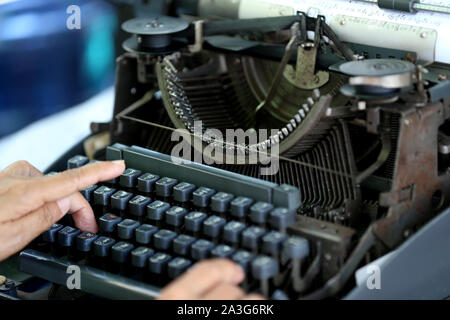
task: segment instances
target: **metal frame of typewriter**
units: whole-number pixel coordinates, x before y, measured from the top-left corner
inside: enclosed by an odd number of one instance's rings
[[[322,252],[317,257],[321,270],[319,284],[315,284],[316,289],[299,298],[322,298],[330,296],[353,299],[380,298],[446,298],[450,277],[446,270],[450,257],[445,245],[450,239],[445,227],[449,223],[450,181],[448,166],[446,136],[440,132],[450,115],[450,83],[438,79],[441,74],[450,75],[449,67],[436,64],[429,66],[429,73],[422,75],[414,93],[392,103],[379,103],[355,112],[354,108],[360,101],[350,101],[345,105],[327,109],[334,124],[326,130],[340,132],[342,126],[342,141],[351,159],[353,148],[348,128],[379,137],[379,150],[361,170],[352,162],[347,172],[356,196],[339,208],[340,212],[319,208],[315,212],[312,203],[307,209],[313,213],[306,214],[300,207],[296,225],[290,228],[290,233],[304,236],[310,241],[320,245]],[[127,53],[118,58],[114,118],[110,124],[92,124],[93,135],[109,130],[111,143],[149,147],[163,152],[164,148],[148,136],[162,137],[164,129],[148,127],[148,122],[172,126],[162,99],[155,98],[154,93],[158,88],[155,70],[162,61],[162,55]],[[267,26],[263,31],[288,30],[296,22],[313,31],[317,20],[301,14],[293,17],[271,18],[203,23],[203,42],[199,42],[195,32],[199,24],[192,24],[186,36],[190,44],[201,45],[202,49],[225,55],[255,56],[274,61],[281,61],[286,55],[291,63],[296,61],[293,52],[287,55],[285,43],[261,50],[265,46],[262,42],[230,50],[228,45],[211,36],[225,33],[229,36]],[[414,53],[342,43],[336,38],[337,49],[342,55],[338,60],[349,60],[358,55],[366,58],[393,57],[414,60]],[[354,272],[364,261],[369,262],[383,256],[381,271],[383,275],[382,290],[369,290],[365,285],[355,286],[352,279]],[[329,68],[337,62],[335,54],[326,50],[317,55],[317,69],[334,72]],[[335,216],[345,218],[347,223],[336,223],[336,219],[326,219],[326,214],[332,212]],[[368,190],[377,194],[378,198],[363,199]],[[25,252],[24,260],[34,261],[33,252]],[[333,180],[324,175],[323,180],[319,177],[317,183]],[[93,293],[105,293],[94,285]],[[104,158],[104,151],[98,151],[96,157]],[[232,172],[234,167],[218,166]],[[131,297],[141,297],[136,283],[136,295]],[[53,168],[62,169],[57,163]],[[53,279],[57,284],[63,280]],[[389,173],[380,176],[381,171]],[[151,292],[155,288],[146,288]],[[69,158],[69,153],[62,160]]]

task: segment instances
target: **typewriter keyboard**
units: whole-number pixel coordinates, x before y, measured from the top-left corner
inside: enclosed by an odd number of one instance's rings
[[[98,233],[82,232],[65,220],[53,226],[42,234],[39,240],[39,251],[48,252],[50,256],[63,259],[160,288],[179,276],[198,261],[215,257],[228,258],[242,266],[247,275],[242,287],[248,291],[258,291],[268,297],[283,294],[279,289],[290,282],[289,277],[300,277],[301,262],[308,258],[310,250],[308,241],[304,238],[288,234],[288,228],[296,222],[296,209],[280,206],[270,201],[264,201],[214,188],[212,183],[206,186],[155,172],[128,167],[119,178],[80,191],[93,208],[99,228]],[[69,168],[79,167],[89,162],[84,156],[76,156],[68,161]],[[283,185],[284,190],[292,195],[295,188]]]

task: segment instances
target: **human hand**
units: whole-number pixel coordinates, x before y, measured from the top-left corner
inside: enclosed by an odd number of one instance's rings
[[[80,168],[65,171],[53,176],[45,176],[37,169],[26,161],[19,161],[11,165],[0,173],[0,261],[6,258],[25,247],[26,245],[60,219],[68,212],[72,213],[76,227],[84,231],[97,232],[97,226],[91,206],[78,191],[96,183],[118,177],[125,169],[124,161],[100,162],[87,165]]]
[[[240,266],[226,259],[214,259],[204,261],[196,264],[184,274],[164,288],[159,298],[161,300],[189,300],[193,299],[210,300],[238,300],[242,299],[249,300],[259,300],[264,298],[262,296],[255,294],[246,295],[244,291],[237,285],[244,280],[245,274]]]

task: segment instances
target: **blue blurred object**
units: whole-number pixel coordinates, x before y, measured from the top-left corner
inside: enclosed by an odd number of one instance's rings
[[[56,0],[21,0],[0,5],[0,137],[13,132],[33,121],[84,101],[113,83],[115,62],[114,38],[118,23],[114,7],[104,1],[96,0],[80,0],[76,1]],[[77,4],[81,10],[81,29],[68,30],[66,22],[71,15],[65,11],[71,4]]]

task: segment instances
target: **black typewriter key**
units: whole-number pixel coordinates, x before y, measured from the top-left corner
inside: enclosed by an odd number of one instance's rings
[[[177,233],[174,232],[170,230],[164,229],[162,229],[155,233],[153,237],[153,243],[155,248],[159,250],[169,250],[171,247],[172,241],[177,237]]]
[[[155,175],[150,173],[146,173],[137,178],[137,186],[138,190],[142,192],[147,193],[153,192],[155,182],[161,178],[157,175]]]
[[[148,205],[147,208],[147,218],[152,221],[155,222],[160,223],[164,218],[164,212],[170,208],[170,204],[166,202],[158,200],[156,200]]]
[[[274,228],[283,232],[285,232],[288,227],[294,224],[295,224],[295,220],[296,214],[295,210],[288,210],[287,208],[283,208],[279,207],[274,209],[270,212],[269,219],[269,224]]]
[[[193,192],[193,204],[198,207],[204,208],[208,206],[210,202],[211,197],[217,192],[213,189],[205,187],[200,187]]]
[[[242,232],[242,246],[245,248],[250,249],[254,251],[258,251],[259,243],[261,239],[266,232],[265,229],[255,226],[250,226]]]
[[[234,196],[233,194],[223,192],[219,192],[212,196],[211,199],[211,209],[216,212],[221,213],[225,213],[228,209],[230,202],[233,200]]]
[[[80,167],[88,163],[89,161],[90,160],[86,157],[81,155],[76,155],[68,160],[67,163],[67,169],[79,168]]]
[[[176,257],[168,263],[168,274],[169,278],[174,279],[181,275],[183,273],[192,265],[191,261],[185,258],[180,257]]]
[[[175,179],[167,177],[164,177],[155,182],[155,186],[156,194],[161,197],[169,197],[172,193],[172,191],[173,187],[179,182]]]
[[[58,231],[60,231],[64,226],[60,224],[53,224],[51,227],[42,234],[42,239],[44,243],[42,245],[42,249],[46,251],[50,250],[52,254],[56,255],[60,255],[58,251],[60,251],[60,250],[57,244],[58,242]]]
[[[134,267],[141,268],[145,268],[147,264],[150,257],[154,254],[154,250],[150,248],[144,247],[141,246],[136,248],[132,251],[131,252],[131,263]]]
[[[134,231],[139,227],[140,223],[137,221],[130,219],[124,219],[124,220],[117,224],[117,234],[119,238],[125,240],[129,240],[134,238]]]
[[[113,195],[116,190],[112,188],[105,186],[101,186],[94,191],[94,204],[104,206],[108,206],[110,201],[110,197]]]
[[[196,186],[190,183],[184,182],[182,182],[173,187],[173,197],[175,201],[182,202],[187,202],[189,201],[194,190],[195,190]]]
[[[203,239],[199,239],[192,244],[191,249],[191,257],[195,260],[197,261],[205,259],[209,257],[211,251],[214,247],[215,246],[213,242]]]
[[[295,236],[290,236],[283,244],[283,254],[286,258],[291,259],[303,259],[308,256],[310,251],[309,248],[309,244],[306,238]]]
[[[129,200],[128,206],[131,215],[138,217],[143,217],[146,213],[147,208],[146,210],[147,205],[151,202],[151,198],[145,196],[139,195],[138,195]]]
[[[59,224],[53,224],[51,227],[42,234],[42,237],[45,242],[54,243],[57,241],[57,234],[63,227],[63,225]]]
[[[91,232],[83,232],[77,236],[76,239],[76,246],[79,251],[84,252],[90,252],[92,247],[93,242],[99,237],[95,234]]]
[[[250,218],[252,222],[261,224],[265,224],[267,221],[268,216],[270,211],[273,209],[273,205],[269,203],[265,202],[258,202],[256,203],[250,207]]]
[[[138,177],[141,175],[141,171],[136,169],[128,168],[120,175],[119,182],[119,184],[123,187],[128,188],[132,188],[136,186]]]
[[[263,236],[262,241],[262,252],[265,254],[269,255],[278,256],[281,250],[282,243],[287,239],[287,236],[283,233],[276,231],[271,231],[269,232]]]
[[[185,230],[194,233],[196,233],[200,231],[202,227],[202,225],[204,221],[208,217],[206,213],[193,211],[187,214],[184,218],[184,224]]]
[[[92,202],[90,201],[93,200],[93,195],[92,197],[94,190],[96,190],[98,187],[98,185],[94,185],[87,187],[87,188],[80,191],[80,192],[83,196],[88,202]]]
[[[212,250],[211,251],[211,257],[218,258],[228,258],[232,256],[232,255],[235,251],[235,249],[227,245],[221,244],[217,246]]]
[[[149,244],[153,235],[158,231],[158,228],[152,225],[148,224],[143,224],[138,227],[135,231],[135,239],[137,243],[144,244]]]
[[[246,217],[248,213],[248,210],[254,201],[250,198],[246,197],[237,197],[231,201],[230,208],[231,215],[237,218],[242,218]]]
[[[162,275],[166,272],[168,263],[172,260],[172,256],[168,254],[159,252],[157,252],[148,259],[148,270],[153,273],[158,275]]]
[[[93,246],[93,251],[95,256],[102,257],[106,257],[109,255],[110,249],[115,243],[115,240],[109,237],[101,236],[94,241]]]
[[[131,243],[120,241],[122,242],[118,242],[111,247],[111,259],[115,262],[121,264],[123,264],[127,262],[130,257],[130,254],[134,247]]]
[[[116,215],[109,213],[106,214],[99,218],[99,227],[100,231],[106,233],[110,233],[114,232],[115,229],[117,224],[119,224],[122,220],[122,218]]]
[[[111,208],[114,209],[122,211],[126,210],[128,201],[132,198],[133,194],[129,192],[121,190],[120,190],[116,192],[111,196]]]
[[[234,253],[231,259],[236,263],[240,265],[246,274],[249,270],[249,267],[251,262],[254,257],[254,255],[249,252],[245,250],[239,250],[235,253]]]
[[[203,234],[211,238],[217,238],[221,234],[221,230],[226,223],[226,221],[224,218],[217,216],[210,216],[210,217],[206,219],[203,223]]]
[[[196,241],[196,238],[195,238],[191,236],[182,234],[182,235],[177,236],[173,241],[173,252],[178,255],[184,256],[188,256],[190,246]]]
[[[224,226],[223,231],[223,240],[229,243],[234,244],[238,244],[240,239],[240,236],[242,232],[246,227],[244,223],[236,221],[230,221]]]
[[[165,212],[165,221],[167,225],[174,227],[179,227],[183,225],[184,219],[184,218],[187,214],[188,213],[186,209],[178,206],[174,206],[170,208]]]
[[[76,236],[82,232],[78,229],[68,226],[65,227],[58,231],[58,244],[63,247],[71,247],[74,243]]]
[[[266,256],[259,256],[253,260],[251,266],[252,272],[252,276],[256,279],[260,280],[261,292],[265,297],[269,297],[269,280],[274,277],[278,274],[279,268],[278,262],[274,259]]]

